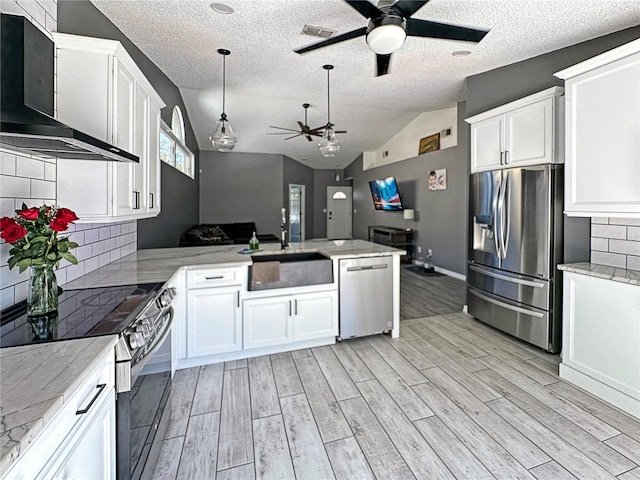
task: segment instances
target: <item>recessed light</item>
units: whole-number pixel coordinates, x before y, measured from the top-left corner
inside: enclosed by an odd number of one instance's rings
[[[471,52],[466,50],[463,50],[459,51],[454,51],[452,54],[453,56],[458,57],[462,57],[467,56],[471,54]]]
[[[210,7],[216,12],[222,14],[230,14],[234,12],[233,8],[227,5],[222,3],[217,3],[215,2],[210,4]]]

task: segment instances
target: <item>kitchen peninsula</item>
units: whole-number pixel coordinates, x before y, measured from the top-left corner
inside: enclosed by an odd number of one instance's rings
[[[171,365],[182,368],[334,343],[339,333],[338,297],[340,292],[339,260],[372,257],[391,257],[391,283],[382,288],[391,292],[392,316],[389,320],[391,335],[395,338],[399,336],[399,281],[400,258],[406,252],[398,249],[361,240],[313,240],[293,244],[282,251],[278,244],[263,244],[255,256],[269,255],[270,260],[316,253],[328,258],[332,262],[333,277],[330,283],[316,284],[252,291],[249,278],[253,263],[252,256],[240,253],[237,245],[140,250],[67,284],[66,288],[82,288],[155,282],[166,282],[178,291],[173,303],[175,313],[171,351]],[[366,293],[374,298],[380,292],[372,290]]]

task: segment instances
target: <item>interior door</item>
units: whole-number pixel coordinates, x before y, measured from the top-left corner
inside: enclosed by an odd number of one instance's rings
[[[352,187],[327,187],[327,239],[352,239]]]

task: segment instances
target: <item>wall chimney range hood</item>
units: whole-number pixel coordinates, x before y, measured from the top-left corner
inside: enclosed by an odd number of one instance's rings
[[[54,118],[54,42],[24,17],[1,13],[0,72],[0,146],[26,152],[33,155],[68,159],[133,162],[139,163],[139,157],[61,123]]]

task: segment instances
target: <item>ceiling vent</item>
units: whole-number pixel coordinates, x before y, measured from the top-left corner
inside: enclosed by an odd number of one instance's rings
[[[337,31],[331,29],[309,25],[304,25],[301,33],[310,36],[317,37],[325,39],[331,38]]]

